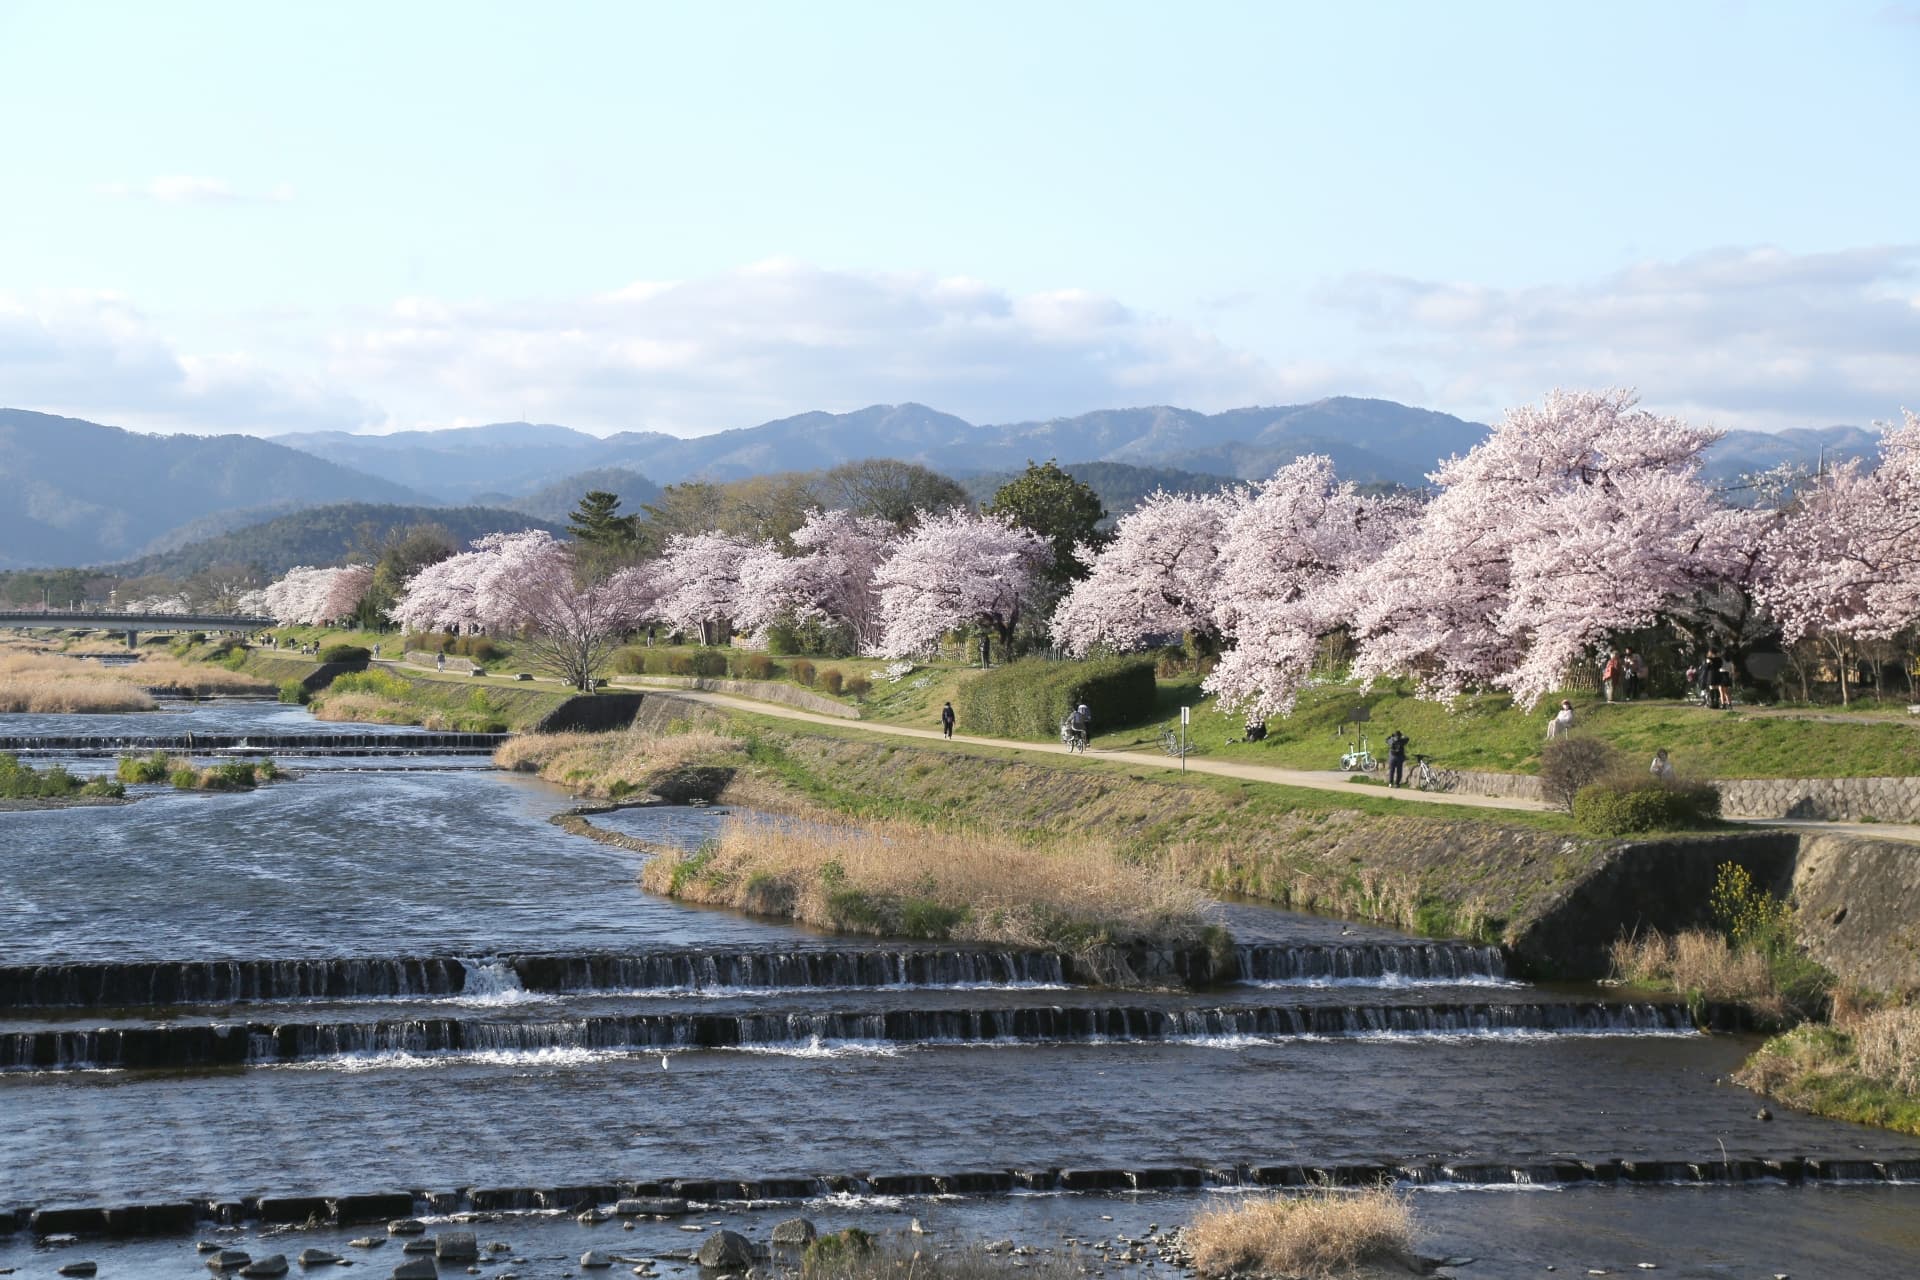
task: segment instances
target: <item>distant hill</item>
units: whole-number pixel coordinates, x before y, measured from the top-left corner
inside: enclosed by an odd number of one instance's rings
[[[599,439],[561,427],[517,423],[386,436],[315,433],[279,437],[280,441],[342,464],[373,470],[451,501],[492,493],[523,493],[563,477],[594,468],[629,468],[663,484],[694,478],[724,480],[782,471],[813,470],[867,458],[890,456],[956,475],[1021,468],[1029,459],[1064,458],[1153,466],[1259,479],[1301,452],[1329,452],[1346,476],[1357,481],[1418,484],[1439,459],[1472,447],[1486,428],[1452,416],[1380,400],[1333,398],[1306,405],[1241,409],[1212,415],[1171,407],[1112,410],[1044,421],[981,427],[920,404],[878,405],[847,413],[814,412],[684,440],[654,432],[622,433]]]
[[[1111,462],[1062,463],[1064,471],[1094,490],[1112,519],[1134,509],[1150,493],[1162,489],[1172,493],[1202,494],[1214,492],[1238,482],[1232,477],[1191,472],[1167,467],[1153,467]],[[999,488],[1017,475],[1019,471],[1008,470],[973,474],[966,477],[962,483],[975,503],[989,503]]]
[[[373,435],[332,432],[297,433],[276,437],[277,442],[338,464],[384,475],[448,503],[467,502],[482,494],[522,494],[588,469],[633,465],[623,460],[630,449],[643,449],[650,438],[679,444],[670,436],[632,435],[614,438],[627,442],[615,448],[599,437],[561,426],[513,422],[466,428]]]
[[[440,507],[351,503],[307,508],[189,544],[108,567],[105,571],[129,578],[156,575],[183,578],[216,566],[245,565],[254,567],[265,577],[275,577],[296,566],[338,563],[352,551],[378,544],[390,531],[423,523],[443,526],[458,544],[497,532],[536,528],[560,533],[560,526],[517,511],[476,507]]]
[[[1823,462],[1829,466],[1856,458],[1876,458],[1881,440],[1877,431],[1849,426],[1834,426],[1822,428],[1796,428],[1777,432],[1731,431],[1710,450],[1704,472],[1710,480],[1723,483],[1785,463],[1816,470]]]
[[[347,501],[418,503],[422,496],[407,488],[257,437],[234,435],[210,437],[145,435],[85,421],[17,409],[0,409],[0,568],[90,564],[127,557],[183,524],[218,512],[277,504],[303,505]]]
[[[567,476],[521,496],[490,499],[489,504],[527,513],[538,518],[564,524],[588,491],[609,491],[620,497],[622,513],[637,513],[642,505],[651,502],[659,496],[662,489],[640,473],[625,467],[597,468]]]

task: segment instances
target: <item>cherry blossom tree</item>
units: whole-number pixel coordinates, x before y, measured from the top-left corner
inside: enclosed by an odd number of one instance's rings
[[[1003,649],[1009,645],[1023,610],[1031,605],[1039,585],[1039,576],[1052,561],[1052,549],[1045,539],[1002,518],[957,510],[936,514],[921,512],[919,522],[875,573],[883,627],[877,651],[884,656],[905,657],[932,652],[946,632],[963,627],[979,626],[1000,638]]]
[[[1886,429],[1877,466],[1869,470],[1858,460],[1841,465],[1804,490],[1765,543],[1755,596],[1771,610],[1789,644],[1814,635],[1825,642],[1840,672],[1842,700],[1848,699],[1847,670],[1851,648],[1864,641],[1893,639],[1920,622],[1920,416],[1908,412],[1902,427]]]
[[[659,562],[659,594],[656,612],[678,630],[700,633],[704,644],[721,643],[745,606],[741,580],[742,570],[750,557],[772,550],[770,545],[730,534],[711,532],[671,537]]]
[[[1074,656],[1083,656],[1097,645],[1122,651],[1140,648],[1161,635],[1192,631],[1206,649],[1217,649],[1220,637],[1216,616],[1219,553],[1229,525],[1253,498],[1244,486],[1217,493],[1198,495],[1152,492],[1138,508],[1119,518],[1108,546],[1097,552],[1083,546],[1078,553],[1089,574],[1073,585],[1052,616],[1050,627],[1054,641]]]
[[[1413,511],[1407,499],[1365,496],[1336,479],[1331,458],[1311,454],[1281,468],[1225,520],[1211,588],[1213,623],[1232,642],[1202,686],[1219,697],[1222,708],[1244,710],[1250,719],[1291,713],[1299,690],[1310,673],[1320,638],[1344,621],[1344,600],[1336,586],[1344,574],[1386,553]]]
[[[861,652],[871,652],[881,641],[883,630],[876,574],[899,540],[892,522],[839,510],[814,510],[791,537],[798,554],[784,555],[771,543],[755,548],[741,564],[733,620],[741,629],[763,636],[767,628],[782,619],[815,620],[849,628]]]
[[[1485,442],[1429,476],[1440,490],[1396,552],[1352,577],[1346,591],[1358,648],[1355,672],[1365,677],[1412,673],[1427,696],[1450,698],[1475,685],[1505,688],[1526,708],[1562,683],[1572,664],[1616,633],[1650,627],[1678,601],[1721,573],[1727,546],[1708,540],[1708,518],[1718,506],[1698,474],[1700,455],[1719,435],[1637,409],[1632,392],[1553,392],[1542,405],[1512,409]]]
[[[340,621],[352,615],[372,581],[372,569],[368,566],[321,568],[302,566],[291,570],[262,591],[259,598],[262,610],[284,625],[321,625]]]
[[[591,689],[593,679],[620,642],[620,637],[649,614],[655,600],[655,578],[649,566],[626,567],[604,577],[583,573],[575,561],[580,549],[563,543],[558,557],[529,563],[530,571],[504,577],[492,588],[505,598],[502,609],[518,619],[523,632],[520,644],[531,665],[556,675],[583,691]]]

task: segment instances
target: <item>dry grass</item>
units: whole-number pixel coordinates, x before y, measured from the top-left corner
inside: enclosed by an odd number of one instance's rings
[[[679,734],[661,735],[630,732],[533,734],[516,736],[496,750],[493,762],[500,768],[532,773],[571,787],[581,795],[616,798],[647,789],[658,777],[696,761],[710,759],[739,751],[739,740],[707,729],[693,729]]]
[[[0,653],[0,713],[99,714],[151,710],[156,705],[147,688],[165,689],[190,696],[263,692],[271,688],[268,681],[215,666],[184,663],[169,657],[143,656],[139,662],[111,665],[41,650],[15,649]]]
[[[418,709],[368,693],[341,693],[329,695],[309,708],[317,719],[338,722],[354,722],[396,725],[417,725],[423,723],[423,715]]]
[[[1232,1208],[1204,1212],[1183,1232],[1198,1273],[1211,1276],[1243,1274],[1322,1280],[1354,1275],[1369,1265],[1401,1263],[1410,1253],[1414,1238],[1413,1216],[1407,1197],[1386,1188],[1349,1192],[1326,1190],[1304,1195],[1255,1199]]]
[[[717,842],[693,854],[661,853],[642,871],[645,888],[694,901],[794,919],[847,932],[1090,950],[1140,944],[1197,946],[1210,938],[1205,897],[1164,868],[1141,866],[1087,841],[1037,849],[988,831],[945,831],[901,821],[876,821],[860,827],[736,819]]]
[[[1920,1007],[1909,1006],[1882,1009],[1860,1015],[1844,1027],[1852,1036],[1855,1057],[1861,1073],[1908,1097],[1920,1098]]]
[[[1670,937],[1656,931],[1614,942],[1610,956],[1616,977],[1633,985],[1664,987],[1714,1001],[1744,1002],[1777,1017],[1785,1014],[1785,1003],[1766,957],[1757,951],[1733,948],[1720,934],[1690,930]]]
[[[118,673],[121,678],[146,687],[164,689],[184,695],[197,697],[269,693],[275,688],[272,682],[252,675],[209,664],[184,662],[170,657],[157,657],[149,655],[137,663],[109,669]]]

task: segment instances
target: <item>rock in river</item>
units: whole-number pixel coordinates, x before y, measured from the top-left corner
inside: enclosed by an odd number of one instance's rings
[[[814,1242],[818,1234],[815,1224],[803,1217],[797,1217],[780,1222],[774,1227],[771,1239],[775,1246],[804,1247]]]
[[[251,1262],[239,1270],[239,1275],[247,1280],[269,1280],[286,1275],[289,1269],[286,1257],[282,1254],[273,1254]]]
[[[95,1276],[97,1269],[97,1264],[89,1259],[65,1264],[58,1268],[58,1274],[67,1277],[77,1277],[82,1278]]]
[[[431,1258],[415,1257],[398,1265],[392,1273],[393,1280],[437,1280],[437,1269]]]
[[[308,1248],[301,1251],[296,1260],[301,1266],[306,1267],[339,1264],[342,1260],[340,1256],[320,1248]]]
[[[243,1251],[222,1249],[207,1256],[206,1264],[209,1269],[217,1273],[222,1273],[238,1269],[251,1263],[250,1255]]]
[[[715,1232],[704,1240],[696,1256],[699,1265],[708,1269],[743,1271],[753,1264],[754,1254],[751,1242],[738,1233],[724,1229]]]

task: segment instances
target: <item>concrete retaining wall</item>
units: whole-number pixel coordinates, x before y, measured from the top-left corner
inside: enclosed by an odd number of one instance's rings
[[[639,692],[610,692],[570,697],[533,725],[530,731],[538,733],[574,732],[596,732],[625,728],[631,724],[647,695]]]
[[[1869,778],[1799,779],[1741,779],[1720,782],[1724,815],[1731,817],[1788,818],[1833,821],[1876,821],[1892,823],[1920,823],[1920,778],[1877,777]]]
[[[1788,779],[1739,779],[1719,781],[1725,816],[1744,818],[1781,818],[1853,822],[1920,823],[1920,778],[1878,777],[1868,778]],[[1461,771],[1456,791],[1463,794],[1541,800],[1537,776]]]
[[[1814,957],[1848,981],[1881,991],[1920,990],[1920,845],[1829,835],[1802,836],[1792,878],[1800,931]]]

